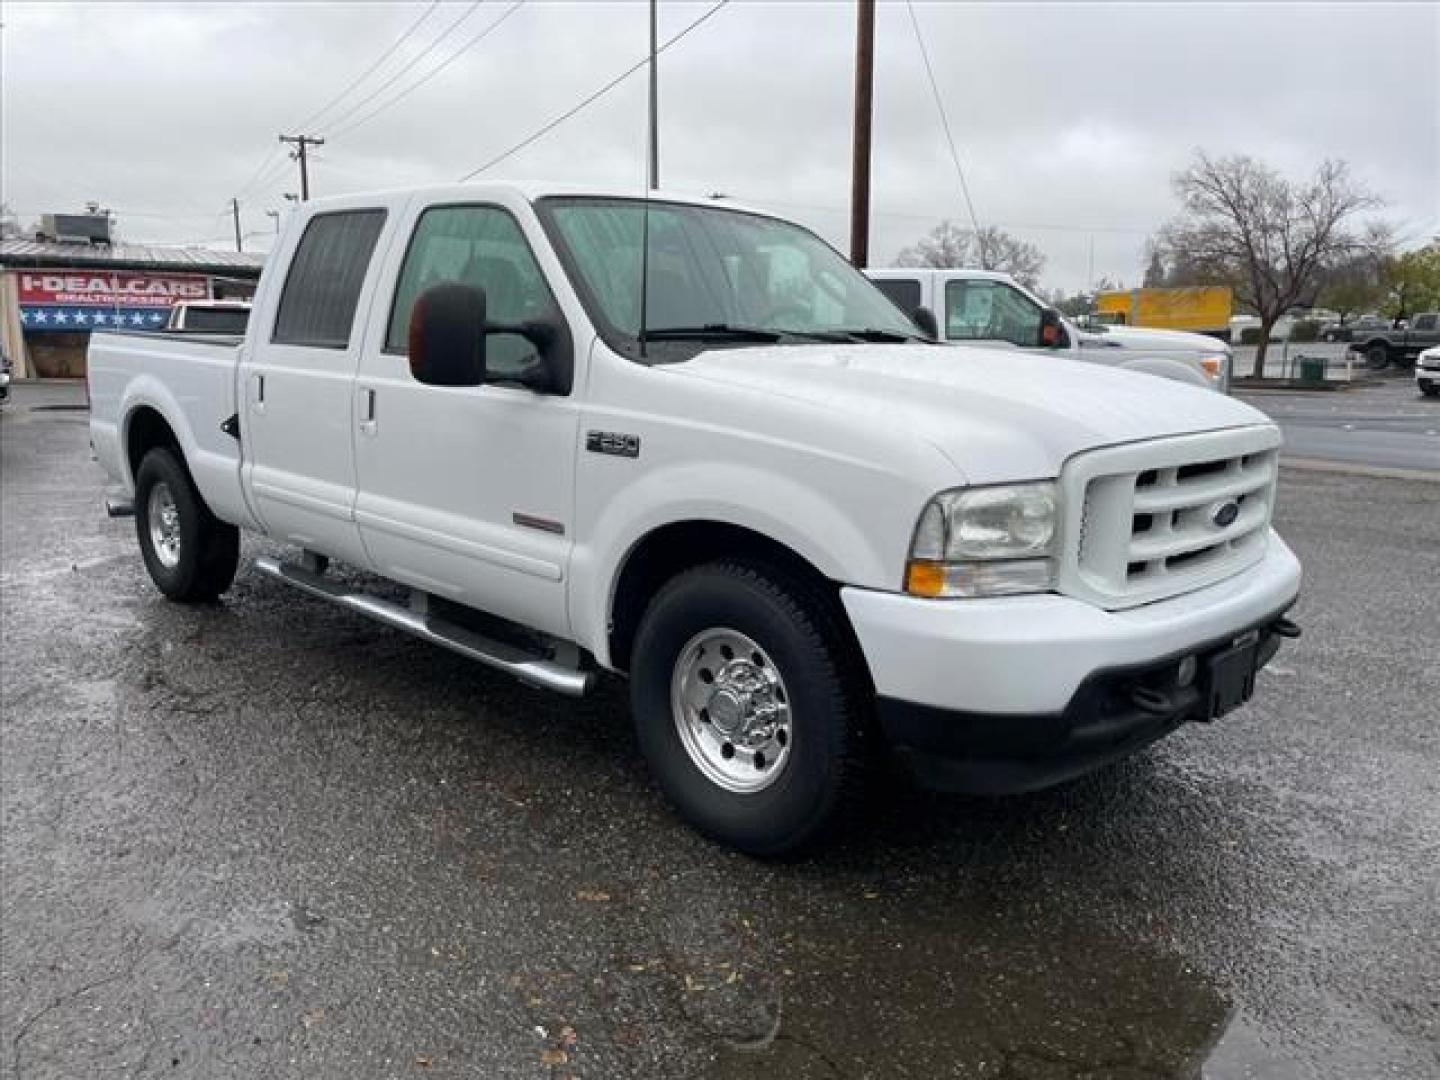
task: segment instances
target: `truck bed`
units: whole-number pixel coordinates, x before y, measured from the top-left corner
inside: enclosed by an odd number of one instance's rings
[[[127,431],[122,431],[118,420],[140,404],[154,410],[178,436],[186,462],[206,502],[225,519],[243,523],[253,519],[240,489],[241,441],[221,428],[237,411],[237,371],[243,339],[233,335],[107,331],[96,331],[87,350],[91,411],[91,441],[101,466],[131,495],[134,489],[134,467],[126,448]]]

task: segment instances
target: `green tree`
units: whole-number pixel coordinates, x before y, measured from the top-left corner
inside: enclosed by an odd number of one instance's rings
[[[1419,312],[1440,311],[1440,241],[1424,248],[1404,253],[1387,260],[1382,281],[1383,298],[1382,312],[1393,319],[1408,318]]]

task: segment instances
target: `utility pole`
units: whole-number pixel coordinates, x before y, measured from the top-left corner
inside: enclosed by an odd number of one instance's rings
[[[309,196],[307,157],[307,146],[324,146],[324,139],[302,134],[294,136],[289,136],[282,134],[278,137],[281,143],[293,144],[298,148],[291,153],[291,157],[299,162],[301,186],[300,197],[302,201],[308,200]]]
[[[659,187],[658,131],[658,80],[657,57],[657,12],[658,0],[649,0],[649,86],[648,187],[651,191]]]
[[[238,198],[232,198],[232,212],[234,227],[236,248],[237,252],[243,252],[243,246],[239,211]]]
[[[858,268],[864,268],[868,261],[871,146],[871,130],[873,91],[874,0],[857,0],[857,35],[852,175],[850,262]]]

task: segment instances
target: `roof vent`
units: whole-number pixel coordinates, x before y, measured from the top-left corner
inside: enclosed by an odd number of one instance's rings
[[[108,245],[112,244],[110,216],[102,214],[46,214],[41,217],[40,229],[37,239],[62,243],[72,243],[94,245]]]

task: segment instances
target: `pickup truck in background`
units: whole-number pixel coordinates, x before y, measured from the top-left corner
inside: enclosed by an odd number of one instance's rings
[[[244,301],[230,301],[208,300],[204,301],[180,301],[171,307],[165,330],[174,332],[205,333],[232,335],[244,335],[252,304]]]
[[[1321,341],[1329,343],[1340,342],[1353,342],[1358,334],[1363,338],[1372,331],[1382,334],[1392,329],[1392,321],[1376,316],[1366,315],[1347,322],[1339,321],[1325,323],[1321,328],[1319,336]]]
[[[1406,323],[1394,329],[1372,328],[1352,334],[1350,349],[1362,353],[1369,368],[1378,370],[1390,366],[1409,366],[1414,364],[1417,356],[1426,349],[1440,344],[1440,312],[1418,313]]]
[[[297,208],[264,271],[245,338],[95,333],[90,348],[91,438],[99,461],[120,487],[111,512],[133,512],[140,553],[156,587],[174,601],[213,601],[232,585],[245,528],[297,549],[253,564],[269,578],[561,694],[585,694],[603,671],[627,675],[639,746],[665,794],[699,830],[748,852],[772,856],[813,842],[854,806],[887,747],[931,784],[973,792],[1019,792],[1061,782],[1136,751],[1190,721],[1215,720],[1251,697],[1258,671],[1299,628],[1285,616],[1300,589],[1299,563],[1272,529],[1280,430],[1251,406],[1195,387],[1003,349],[950,349],[926,337],[838,253],[798,224],[708,200],[494,184],[315,199]],[[409,588],[408,604],[388,585],[328,571],[333,559]]]
[[[901,310],[948,342],[1015,349],[1047,356],[1060,356],[1170,378],[1227,393],[1233,362],[1229,344],[1207,335],[1169,330],[1097,325],[1082,329],[1004,273],[964,269],[875,268],[864,271]]]

